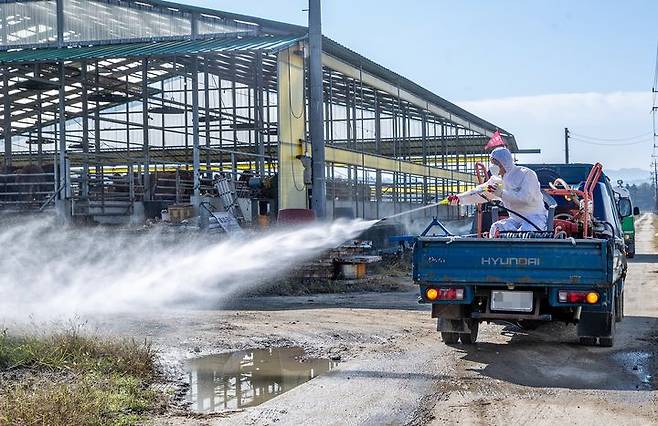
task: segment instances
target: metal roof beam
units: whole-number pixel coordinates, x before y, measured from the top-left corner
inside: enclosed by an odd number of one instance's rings
[[[363,81],[364,84],[387,93],[392,96],[397,97],[401,100],[461,126],[465,128],[486,136],[491,136],[494,132],[476,125],[452,113],[441,107],[423,99],[418,96],[396,86],[373,75],[363,71],[352,65],[342,61],[324,52],[323,57],[323,65],[327,67],[335,70],[353,79]]]

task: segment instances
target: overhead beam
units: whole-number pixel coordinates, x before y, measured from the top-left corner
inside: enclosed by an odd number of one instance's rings
[[[492,136],[493,132],[476,125],[454,114],[439,106],[429,102],[405,90],[398,87],[391,83],[357,68],[326,53],[323,53],[322,58],[323,65],[353,79],[360,80],[366,85],[370,86],[396,97],[417,107],[430,112],[451,122],[459,125],[465,128],[486,136]]]
[[[391,158],[344,149],[327,146],[325,149],[325,158],[327,162],[338,164],[342,164],[362,167],[370,169],[409,174],[422,177],[448,179],[468,183],[475,183],[475,176],[471,174],[433,167],[406,161],[396,160]]]

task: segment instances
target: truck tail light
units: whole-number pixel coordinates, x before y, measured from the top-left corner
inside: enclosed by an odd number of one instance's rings
[[[558,291],[558,300],[560,303],[581,304],[595,304],[599,302],[600,298],[599,293],[592,291],[581,291],[563,290]]]
[[[464,300],[464,288],[428,288],[425,294],[427,299],[432,301],[435,300]]]

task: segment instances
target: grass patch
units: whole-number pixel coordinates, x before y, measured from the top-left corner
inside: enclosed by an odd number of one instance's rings
[[[65,331],[48,335],[12,336],[5,330],[0,335],[0,425],[29,425],[33,424],[62,425],[110,425],[135,424],[144,418],[145,414],[163,408],[163,398],[150,387],[157,377],[156,354],[148,343],[131,340],[119,340],[105,339],[83,333],[80,327],[73,327]]]

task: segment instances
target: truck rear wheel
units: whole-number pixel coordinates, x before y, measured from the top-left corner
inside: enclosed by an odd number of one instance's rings
[[[619,294],[617,295],[615,307],[615,318],[616,322],[621,322],[624,317],[624,294],[623,287],[622,287]],[[618,286],[621,284],[617,284]]]
[[[459,333],[451,332],[441,332],[441,336],[444,343],[449,345],[458,343],[459,339]]]
[[[479,323],[476,321],[469,321],[468,325],[471,331],[470,333],[460,333],[459,335],[462,344],[474,344],[477,339],[479,328]]]

